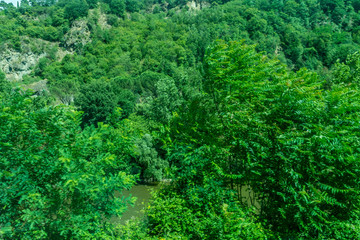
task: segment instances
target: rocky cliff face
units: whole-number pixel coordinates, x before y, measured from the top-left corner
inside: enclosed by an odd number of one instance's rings
[[[72,25],[71,29],[65,34],[64,39],[64,44],[66,48],[70,50],[74,50],[80,48],[81,48],[91,41],[90,36],[91,33],[87,25],[87,21],[83,20],[76,20]]]
[[[47,55],[45,53],[37,54],[31,52],[23,53],[17,52],[11,49],[8,49],[1,53],[0,54],[0,66],[1,70],[5,73],[8,80],[13,81],[21,81],[23,76],[30,73],[32,69],[36,66],[40,58],[41,58]]]
[[[210,7],[212,5],[208,2],[204,1],[196,1],[195,0],[187,2],[186,6],[190,9],[188,10],[201,10],[201,9]]]
[[[30,84],[22,86],[24,90],[32,89],[33,90],[35,95],[40,95],[44,93],[42,92],[49,92],[47,85],[47,80],[43,80]]]
[[[69,31],[65,35],[63,41],[63,48],[59,47],[60,43],[53,43],[39,39],[31,39],[25,36],[22,40],[21,52],[18,52],[12,49],[4,47],[6,49],[0,52],[0,69],[6,74],[6,78],[10,81],[21,81],[24,75],[26,75],[30,73],[38,63],[40,59],[46,56],[49,49],[55,47],[57,48],[56,58],[59,62],[67,54],[73,54],[75,50],[80,49],[92,40],[90,37],[91,33],[87,25],[87,21],[83,19],[81,20],[76,20],[72,25]],[[100,22],[102,27],[107,28],[111,28],[106,23],[105,15],[98,13],[97,17]]]

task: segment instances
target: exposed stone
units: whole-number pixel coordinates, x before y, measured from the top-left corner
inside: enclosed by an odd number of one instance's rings
[[[47,82],[49,82],[45,79],[28,85],[24,85],[23,88],[25,90],[32,89],[36,95],[40,95],[44,92],[49,92],[47,86]]]
[[[89,29],[85,20],[76,20],[72,25],[71,29],[65,34],[64,39],[65,47],[69,49],[74,50],[80,47],[80,48],[84,46],[88,43],[91,42],[90,35],[91,33]]]
[[[200,10],[201,8],[200,9],[200,4],[196,4],[198,3],[194,1],[189,1],[191,2],[187,2],[187,4],[186,4],[190,10]]]
[[[11,49],[8,49],[1,53],[0,54],[0,69],[5,73],[8,80],[13,81],[21,81],[23,76],[30,73],[35,66],[38,62],[40,58],[47,56],[45,53],[37,54],[29,52],[25,53],[21,53]]]
[[[58,50],[56,56],[57,61],[60,61],[61,62],[64,57],[69,54],[71,55],[74,54],[74,51],[69,51],[62,48],[58,48]]]
[[[96,19],[96,22],[98,26],[100,26],[101,29],[110,29],[111,27],[112,26],[107,23],[107,15],[103,13],[102,13],[100,9],[93,9],[89,10],[89,18],[93,18]]]
[[[194,1],[187,2],[186,6],[190,9],[188,10],[201,10],[201,9],[210,7],[212,5],[208,2],[204,1],[196,1],[192,0]]]

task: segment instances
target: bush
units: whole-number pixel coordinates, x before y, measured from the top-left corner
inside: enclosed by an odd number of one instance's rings
[[[61,106],[52,107],[42,104],[41,97],[31,98],[28,93],[22,94],[15,92],[9,97],[0,99],[0,190],[0,233],[4,239],[108,239],[112,234],[114,227],[108,220],[112,216],[120,216],[125,210],[129,199],[114,198],[115,191],[121,191],[125,188],[130,188],[134,182],[134,178],[126,174],[127,159],[131,153],[131,144],[121,129],[115,129],[105,125],[81,131],[80,124],[81,115],[69,107]]]

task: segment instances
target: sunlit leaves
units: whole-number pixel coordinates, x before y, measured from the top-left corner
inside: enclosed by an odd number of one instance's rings
[[[283,237],[296,237],[315,238],[339,236],[335,229],[330,227],[333,222],[347,224],[358,219],[357,215],[359,210],[358,200],[359,184],[357,176],[360,166],[358,161],[359,151],[356,147],[360,139],[357,125],[359,121],[359,99],[356,85],[339,83],[335,80],[331,90],[327,91],[322,88],[323,83],[316,74],[303,69],[295,73],[289,71],[277,61],[271,60],[256,52],[254,47],[236,42],[225,43],[221,41],[216,43],[209,49],[205,64],[206,74],[206,92],[204,97],[212,100],[197,102],[198,110],[202,108],[201,104],[207,104],[207,108],[215,110],[206,113],[208,122],[203,121],[189,124],[188,117],[191,113],[181,113],[173,119],[172,132],[172,145],[169,145],[170,160],[177,166],[177,184],[182,187],[193,184],[202,186],[205,179],[211,176],[221,180],[224,187],[237,189],[246,186],[250,186],[257,199],[253,204],[258,206],[260,218]],[[355,231],[347,231],[342,237],[354,236]],[[204,150],[207,158],[201,158]],[[345,76],[347,71],[336,76]],[[206,131],[206,137],[200,133]]]
[[[26,236],[32,239],[87,238],[108,238],[113,230],[113,226],[106,220],[113,216],[119,216],[125,211],[128,200],[115,197],[115,192],[125,188],[129,189],[134,184],[134,177],[128,175],[127,165],[133,151],[131,140],[125,127],[118,123],[116,129],[107,125],[101,125],[97,128],[92,127],[82,131],[80,125],[81,114],[68,107],[62,106],[48,106],[37,103],[40,97],[31,98],[29,93],[19,93],[15,90],[9,97],[0,99],[0,166],[1,170],[0,179],[0,188],[5,191],[0,191],[0,228],[6,239],[21,238]]]

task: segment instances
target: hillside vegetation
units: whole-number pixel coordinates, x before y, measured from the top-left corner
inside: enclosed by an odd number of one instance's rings
[[[18,7],[0,1],[0,190],[0,239],[360,239],[360,127],[360,12],[360,0],[233,0],[189,1],[181,0],[22,0]],[[120,225],[109,220],[115,216],[120,217],[135,200],[116,195],[138,183],[164,180],[170,180],[159,191],[155,192],[143,218]]]

